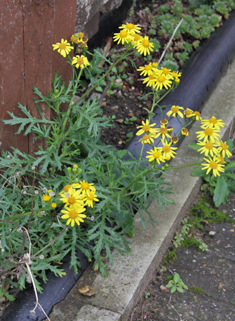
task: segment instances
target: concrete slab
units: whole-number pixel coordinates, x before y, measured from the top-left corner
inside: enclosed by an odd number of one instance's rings
[[[109,274],[107,278],[102,277],[96,273],[89,275],[89,273],[85,273],[63,302],[56,305],[50,315],[50,321],[63,321],[69,317],[73,320],[72,315],[76,315],[77,320],[84,321],[89,320],[80,312],[84,311],[80,304],[91,305],[100,309],[104,309],[104,314],[109,310],[121,316],[118,320],[126,321],[132,309],[137,302],[144,291],[151,277],[153,272],[158,266],[171,240],[176,229],[198,191],[201,182],[199,178],[191,177],[192,166],[187,168],[174,170],[168,180],[171,182],[174,194],[170,195],[175,204],[170,206],[161,212],[158,207],[156,199],[151,205],[149,209],[153,217],[157,222],[154,228],[149,222],[146,222],[147,230],[143,231],[140,221],[139,215],[136,215],[136,223],[135,236],[129,240],[131,244],[132,253],[122,256],[114,250],[114,265],[109,267]],[[235,99],[234,83],[235,67],[234,62],[226,74],[222,79],[211,98],[210,98],[203,109],[202,118],[209,118],[213,115],[220,119],[221,118],[226,124],[221,133],[221,139],[226,140],[234,131]],[[176,159],[171,162],[170,166],[178,166],[191,163],[197,160],[198,156],[197,152],[187,147],[187,144],[195,142],[195,132],[200,129],[200,123],[198,122],[191,127],[190,134],[181,145],[178,151]],[[95,297],[83,298],[77,293],[78,287],[88,284],[93,287],[96,293]],[[93,316],[90,320],[95,320]],[[63,318],[59,316],[63,314]]]

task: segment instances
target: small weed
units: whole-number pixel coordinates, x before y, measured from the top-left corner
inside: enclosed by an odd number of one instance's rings
[[[177,291],[181,293],[185,292],[184,291],[183,289],[189,290],[188,289],[188,288],[184,283],[180,277],[178,273],[175,273],[173,279],[171,281],[170,280],[166,286],[167,288],[171,288],[171,293],[175,293],[173,292]]]
[[[151,295],[151,293],[149,292],[145,292],[145,299],[148,299]]]

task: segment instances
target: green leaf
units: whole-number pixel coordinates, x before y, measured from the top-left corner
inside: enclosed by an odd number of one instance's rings
[[[179,282],[180,278],[179,274],[177,273],[175,273],[174,277],[174,281],[175,283]]]
[[[206,171],[201,169],[203,168],[200,166],[196,168],[191,172],[191,176],[202,177],[206,176]]]
[[[230,163],[225,166],[225,172],[231,171],[235,170],[235,161],[234,161]]]
[[[171,293],[174,293],[175,292],[177,288],[176,285],[173,285],[171,289]]]
[[[188,144],[188,148],[189,147],[193,149],[198,151],[201,147],[202,146],[200,146],[196,143],[192,143],[194,144]]]
[[[215,204],[216,207],[218,207],[222,204],[225,204],[227,200],[227,197],[229,193],[229,189],[226,181],[225,178],[221,177],[219,177],[217,181],[216,186],[214,192],[213,200]]]
[[[177,291],[181,293],[184,293],[183,289],[181,287],[177,287]]]
[[[94,89],[96,89],[96,91],[100,92],[104,92],[103,91],[102,87],[98,86]]]

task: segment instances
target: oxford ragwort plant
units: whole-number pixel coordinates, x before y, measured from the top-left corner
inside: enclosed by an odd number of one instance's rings
[[[32,281],[35,291],[42,291],[39,279],[47,282],[46,271],[50,270],[60,277],[65,274],[60,266],[66,254],[71,256],[71,266],[76,274],[80,266],[77,250],[81,250],[94,265],[94,269],[99,270],[103,275],[107,275],[105,261],[113,264],[112,249],[116,248],[122,254],[130,251],[129,242],[125,235],[132,237],[134,232],[134,211],[139,210],[142,224],[145,229],[145,216],[155,223],[148,210],[152,198],[157,199],[160,209],[173,202],[164,196],[172,192],[165,179],[165,171],[168,167],[167,161],[175,157],[177,148],[173,146],[181,136],[188,136],[187,126],[194,120],[201,120],[200,113],[178,106],[172,106],[171,110],[165,115],[159,104],[159,90],[166,90],[162,97],[179,85],[181,73],[162,67],[156,62],[151,62],[138,69],[143,77],[143,83],[152,89],[148,94],[153,96],[153,103],[147,119],[143,121],[137,132],[143,147],[137,159],[130,153],[128,159],[122,159],[127,150],[117,151],[113,147],[102,144],[99,139],[101,129],[110,126],[109,121],[101,116],[102,111],[97,99],[90,100],[89,96],[93,89],[99,86],[113,68],[136,51],[146,56],[153,50],[153,45],[147,36],[141,36],[140,26],[129,23],[121,25],[120,32],[114,34],[114,40],[123,45],[126,49],[113,64],[97,49],[94,54],[107,62],[107,70],[100,74],[95,72],[95,78],[91,74],[91,84],[84,93],[81,83],[81,77],[85,69],[89,74],[89,66],[87,40],[82,33],[71,36],[71,43],[64,39],[53,45],[53,49],[58,51],[67,61],[73,70],[73,76],[67,87],[57,72],[52,83],[52,89],[44,95],[34,86],[33,91],[38,98],[33,100],[41,118],[34,118],[24,105],[18,104],[25,117],[18,117],[9,112],[11,119],[3,121],[7,125],[19,125],[18,133],[33,134],[35,139],[44,139],[47,148],[40,147],[34,155],[26,154],[13,147],[11,152],[2,150],[0,161],[1,200],[0,204],[1,218],[1,237],[0,248],[1,280],[0,295],[13,300],[8,290],[9,285],[24,288],[26,283]],[[156,106],[161,108],[162,118],[160,129],[150,122]],[[172,136],[173,130],[168,124],[168,117],[176,117],[181,125],[180,131]],[[40,108],[41,101],[55,112],[51,120],[46,119]],[[152,147],[145,158],[143,152],[146,144]],[[74,100],[75,93],[79,98]]]

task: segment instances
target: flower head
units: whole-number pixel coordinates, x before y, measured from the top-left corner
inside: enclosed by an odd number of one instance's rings
[[[75,224],[76,221],[77,225],[80,225],[81,222],[84,222],[83,218],[87,217],[86,216],[85,214],[81,214],[86,210],[84,207],[81,207],[76,209],[69,209],[61,210],[62,214],[63,213],[65,214],[60,217],[63,219],[68,219],[66,223],[66,225],[69,225],[71,222],[71,226],[72,228]]]
[[[171,147],[171,143],[165,142],[164,141],[162,148],[161,146],[163,157],[166,160],[170,160],[171,158],[175,158],[175,156],[176,155],[173,155],[177,153],[173,150],[175,150],[178,148],[176,147]]]
[[[194,116],[195,118],[195,120],[202,120],[202,118],[200,112],[196,111],[195,110],[193,118]]]
[[[205,128],[212,128],[218,130],[220,130],[221,127],[224,127],[225,124],[222,121],[222,119],[218,119],[214,116],[213,116],[209,119],[202,120],[202,126],[200,127]]]
[[[154,137],[156,136],[150,133],[149,134],[145,134],[139,141],[140,142],[143,144],[147,143],[148,144],[154,143],[154,139],[152,138],[156,138]]]
[[[155,160],[156,160],[156,161],[159,165],[161,162],[165,162],[164,158],[163,157],[161,148],[154,147],[154,149],[146,152],[151,155],[145,157],[149,159],[149,162],[151,162]]]
[[[76,191],[75,189],[71,187],[68,191],[69,192],[61,193],[61,197],[60,199],[64,204],[65,202],[65,206],[69,206],[71,208],[69,209],[74,209],[76,210],[82,206],[83,206],[84,202],[84,196],[80,191]]]
[[[51,45],[53,46],[53,50],[57,50],[58,48],[58,52],[64,57],[66,57],[70,52],[73,48],[67,40],[61,39],[61,43],[58,42],[58,43]]]
[[[120,41],[122,45],[126,43],[128,43],[132,41],[132,38],[128,31],[124,30],[122,30],[118,33],[114,33],[114,37],[113,38],[115,42],[116,40],[119,45]]]
[[[91,191],[89,192],[88,192],[86,196],[86,200],[85,205],[89,206],[87,207],[92,207],[93,209],[93,201],[99,202],[98,201],[100,200],[97,198],[97,194],[96,196],[95,191]]]
[[[178,78],[183,74],[180,72],[176,71],[172,71],[171,73],[172,77],[177,78]]]
[[[93,183],[89,183],[84,180],[79,182],[81,183],[79,184],[73,184],[73,187],[80,189],[77,191],[83,195],[83,197],[88,195],[88,193],[93,192],[97,191],[96,190],[94,186],[93,187]]]
[[[149,75],[153,74],[153,68],[152,63],[147,64],[149,65],[140,66],[137,70],[137,71],[141,71],[140,75],[147,76],[151,76]]]
[[[51,197],[50,195],[44,194],[43,197],[43,201],[47,202],[50,201]]]
[[[181,131],[181,135],[186,136],[190,135],[189,134],[189,132],[187,128],[182,128]]]
[[[181,118],[185,118],[184,117],[181,111],[179,110],[184,110],[184,108],[182,107],[177,106],[173,105],[171,108],[171,110],[167,112],[167,116],[170,117],[172,115],[174,117],[176,117],[178,114]]]
[[[232,154],[229,150],[229,146],[225,143],[227,142],[223,142],[221,139],[221,141],[217,141],[215,144],[218,148],[218,152],[221,153],[224,158],[226,157],[224,156],[231,157],[232,155]]]
[[[143,37],[139,42],[138,41],[136,48],[137,46],[137,50],[140,54],[144,54],[145,55],[143,56],[150,55],[150,51],[153,51],[154,46],[153,43],[150,42],[148,36]]]
[[[202,131],[200,131],[196,132],[197,136],[197,137],[199,140],[203,140],[203,142],[205,142],[209,141],[213,142],[219,138],[217,137],[221,136],[218,134],[218,130],[210,128],[207,128]]]
[[[162,90],[164,86],[165,89],[167,89],[171,86],[172,82],[172,77],[169,75],[163,74],[163,72],[159,72],[155,80],[154,88],[156,88],[156,90]]]
[[[57,206],[57,204],[56,203],[52,203],[51,206],[54,210]]]
[[[186,118],[193,117],[194,115],[194,111],[188,108],[185,110],[184,109],[184,114]]]
[[[131,34],[134,33],[139,33],[141,29],[138,25],[139,24],[135,25],[131,23],[125,23],[127,24],[123,24],[118,28],[121,29],[122,29],[126,31]]]
[[[156,138],[160,136],[161,136],[161,139],[165,139],[166,137],[171,138],[171,135],[169,135],[168,130],[163,124],[159,129],[158,127],[156,133]]]
[[[210,156],[208,159],[204,158],[204,160],[208,163],[203,163],[202,166],[205,166],[201,169],[203,170],[207,170],[206,174],[208,174],[211,170],[213,174],[216,178],[216,176],[220,176],[220,172],[224,172],[224,165],[220,163],[220,161],[218,157],[214,156],[213,159]]]
[[[73,57],[72,64],[76,66],[76,68],[80,68],[82,69],[88,66],[89,65],[91,64],[89,63],[87,58],[83,55],[75,55],[77,56]]]
[[[206,158],[208,155],[213,156],[218,154],[218,150],[217,149],[213,143],[214,142],[208,141],[210,142],[198,142],[197,145],[202,146],[198,151],[202,154],[205,154]]]
[[[145,134],[149,134],[150,133],[154,135],[155,134],[156,134],[157,129],[155,128],[150,128],[156,125],[156,123],[151,124],[150,126],[149,121],[147,118],[146,122],[142,121],[142,126],[138,126],[137,128],[142,128],[135,134],[138,136],[139,136],[145,133]]]

